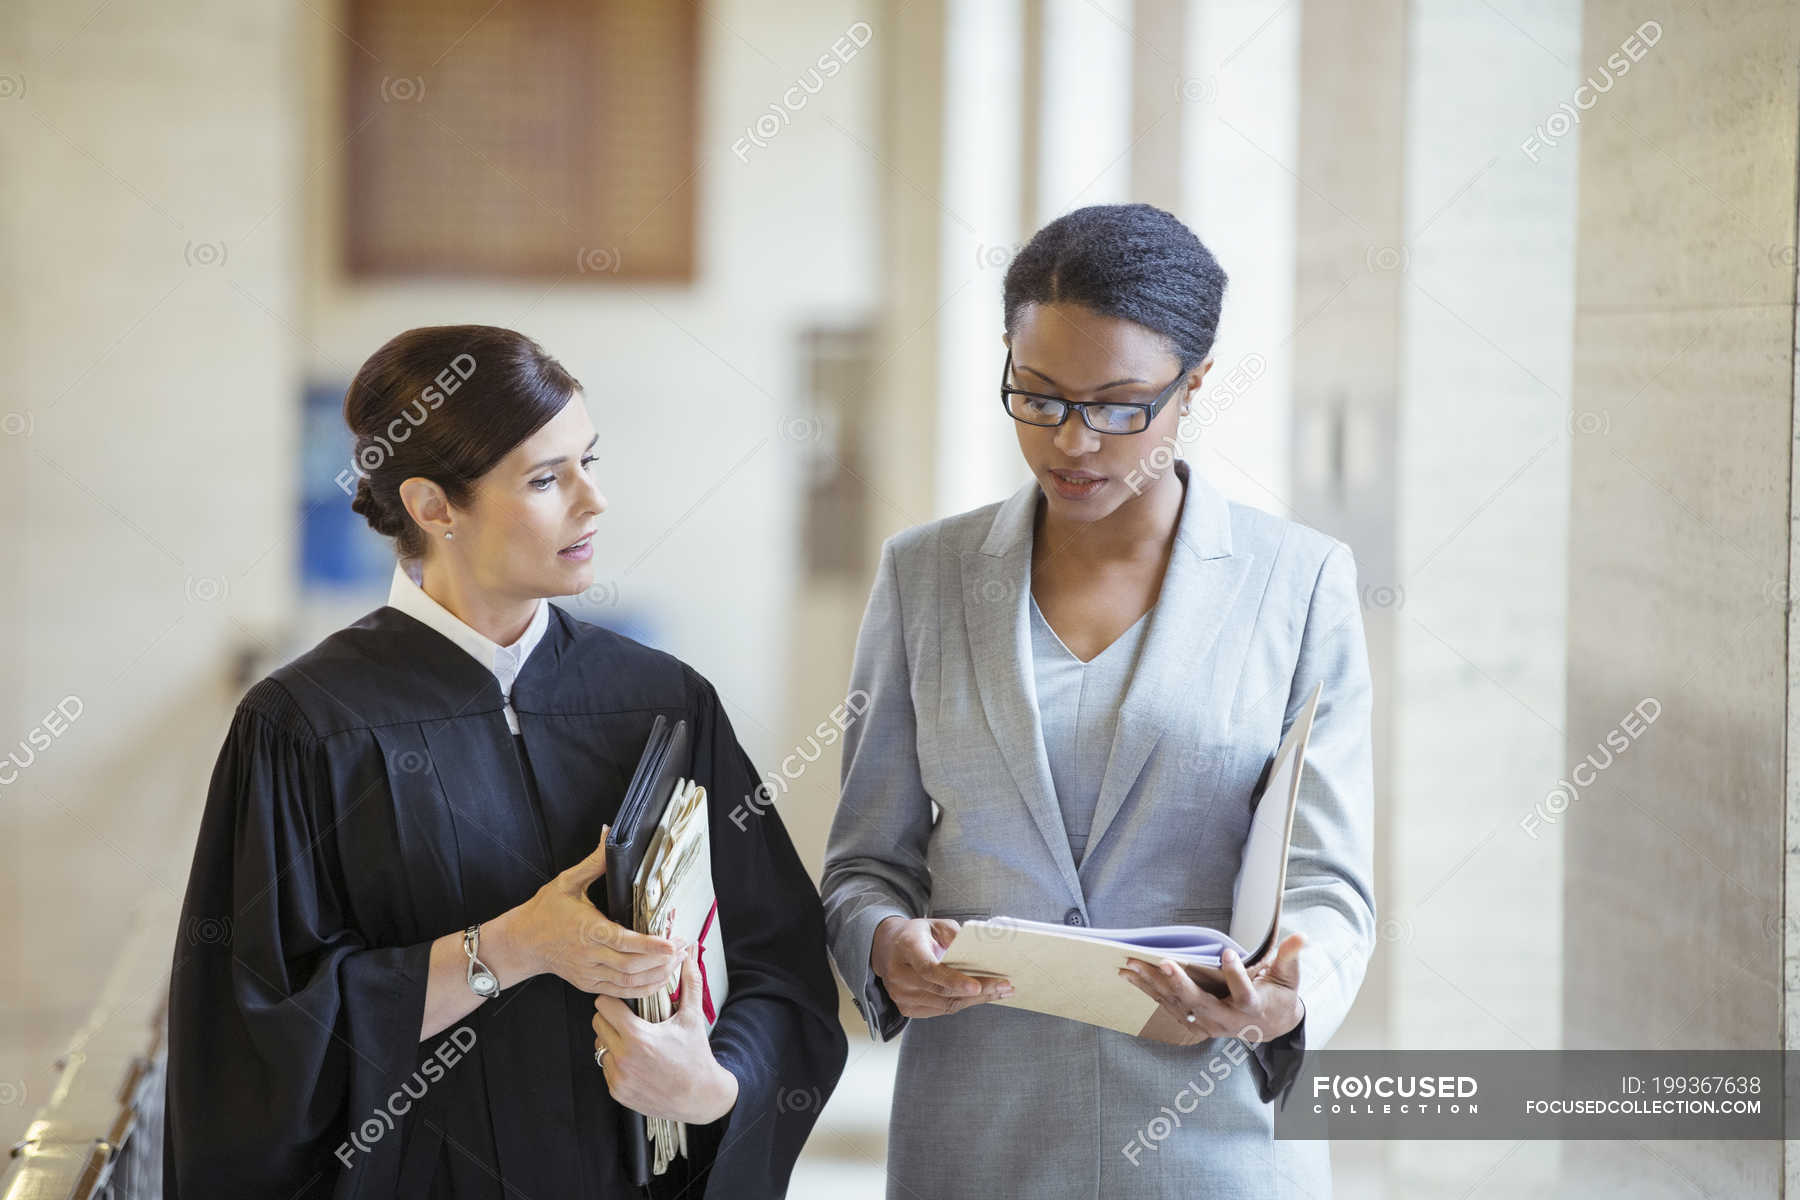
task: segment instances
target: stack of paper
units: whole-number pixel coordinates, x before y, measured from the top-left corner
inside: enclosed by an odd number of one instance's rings
[[[668,1019],[679,1005],[699,1005],[710,1031],[727,994],[728,980],[710,863],[709,823],[705,789],[690,780],[679,781],[653,834],[634,884],[636,929],[653,935],[672,937],[699,948],[700,996],[681,996],[679,963],[664,989],[637,1001],[639,1015],[650,1022]],[[653,1172],[663,1175],[676,1154],[687,1155],[686,1123],[660,1118],[648,1118],[646,1128],[654,1150]]]

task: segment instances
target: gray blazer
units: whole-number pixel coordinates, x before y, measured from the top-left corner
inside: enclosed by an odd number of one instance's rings
[[[886,541],[857,644],[850,687],[867,692],[870,706],[845,734],[840,803],[829,838],[822,887],[832,957],[875,1038],[903,1035],[890,1126],[888,1197],[1329,1197],[1327,1143],[1272,1139],[1273,1095],[1292,1075],[1303,1047],[1323,1047],[1342,1023],[1364,975],[1376,934],[1372,860],[1371,686],[1353,554],[1347,545],[1308,527],[1226,499],[1179,460],[1187,486],[1171,558],[1122,712],[1081,867],[1071,857],[1035,708],[1027,607],[1037,483],[1028,483],[1006,501],[906,530]],[[1284,894],[1281,932],[1303,931],[1300,1029],[1252,1051],[1235,1037],[1178,1047],[993,1003],[911,1022],[900,1015],[869,963],[874,928],[889,915],[967,918],[997,914],[1110,928],[1179,922],[1226,928],[1253,793],[1305,697],[1324,680],[1308,747]]]

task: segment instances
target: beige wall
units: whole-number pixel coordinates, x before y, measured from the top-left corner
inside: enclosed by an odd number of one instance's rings
[[[1366,603],[1393,621],[1389,906],[1380,927],[1390,999],[1388,1045],[1406,1049],[1554,1050],[1561,1042],[1562,842],[1555,829],[1524,831],[1519,822],[1564,770],[1564,705],[1577,142],[1534,158],[1519,149],[1523,137],[1574,88],[1582,34],[1579,0],[1537,5],[1521,23],[1489,6],[1422,0],[1408,6],[1403,188],[1405,216],[1400,241],[1369,263],[1400,282],[1399,398],[1392,463],[1396,484],[1396,576],[1367,579]],[[1546,1192],[1560,1165],[1554,1142],[1400,1143],[1388,1146],[1391,1179],[1408,1195],[1456,1194],[1502,1172],[1515,1192]]]
[[[27,484],[28,440],[24,434],[21,320],[24,306],[20,288],[0,287],[0,390],[0,421],[12,416],[11,432],[0,432],[0,557],[7,566],[0,574],[0,628],[11,631],[25,628],[27,582],[20,566],[27,552]],[[25,902],[18,868],[24,856],[22,836],[27,828],[18,805],[0,801],[0,925],[0,957],[18,963],[25,929],[17,917]],[[9,168],[19,160],[13,122],[0,123],[0,277],[15,278],[21,238],[17,219],[21,173]],[[11,635],[0,640],[0,723],[9,738],[30,726],[25,688],[26,639]],[[0,1046],[0,1078],[22,1083],[21,1074],[38,1044],[29,1037],[16,1034]],[[0,991],[0,1008],[15,1012],[30,1002],[30,985],[15,972]],[[24,33],[23,14],[15,8],[0,9],[0,42],[17,46]],[[16,1107],[0,1109],[0,1117],[15,1125],[29,1111],[23,1102]]]
[[[170,815],[211,765],[191,749],[222,734],[217,696],[229,652],[275,629],[289,603],[296,363],[293,341],[269,312],[293,304],[298,115],[291,52],[299,7],[187,2],[106,10],[39,2],[7,6],[0,100],[0,269],[7,298],[4,410],[24,432],[0,438],[8,670],[0,671],[0,742],[15,752],[53,705],[73,695],[81,713],[0,796],[8,854],[0,952],[14,966],[0,995],[0,1099],[25,1098],[0,1116],[17,1126],[46,1097],[54,1046],[76,1028],[140,906],[178,903],[192,831]]]
[[[1783,919],[1783,746],[1788,630],[1782,604],[1789,571],[1795,280],[1796,131],[1800,110],[1794,65],[1800,13],[1791,5],[1686,2],[1656,12],[1661,38],[1582,119],[1574,410],[1595,415],[1574,445],[1570,553],[1567,765],[1607,758],[1597,746],[1648,696],[1662,711],[1609,765],[1566,813],[1565,956],[1582,969],[1567,971],[1561,1000],[1568,1047],[1772,1048],[1782,1044],[1784,928],[1791,963],[1797,938]],[[1656,1159],[1602,1144],[1569,1149],[1593,1176],[1663,1181],[1673,1195],[1685,1176],[1729,1196],[1779,1195],[1782,1147],[1772,1143],[1658,1143]],[[1641,5],[1594,0],[1586,8],[1581,62],[1592,71],[1646,19]]]
[[[1300,104],[1296,170],[1294,331],[1291,339],[1293,410],[1291,516],[1351,543],[1364,590],[1396,582],[1397,479],[1391,469],[1351,473],[1334,447],[1359,444],[1371,458],[1393,462],[1399,369],[1401,271],[1369,269],[1375,255],[1402,244],[1406,5],[1397,1],[1351,6],[1316,0],[1303,9],[1300,36]],[[1390,728],[1393,717],[1393,607],[1365,605],[1364,621],[1374,685],[1377,916],[1387,916],[1393,845]],[[1383,1044],[1389,1000],[1385,958],[1379,945],[1353,1010],[1338,1038],[1341,1045]]]

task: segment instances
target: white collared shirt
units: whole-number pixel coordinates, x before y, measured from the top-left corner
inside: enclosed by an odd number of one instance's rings
[[[496,676],[503,699],[505,717],[511,732],[519,734],[519,724],[510,702],[511,689],[525,661],[542,637],[549,621],[549,604],[540,598],[532,619],[521,636],[510,645],[502,646],[468,625],[445,608],[422,588],[419,560],[410,558],[397,561],[387,603],[432,628],[466,651]]]

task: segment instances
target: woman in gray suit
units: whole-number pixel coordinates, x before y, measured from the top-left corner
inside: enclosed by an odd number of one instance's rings
[[[851,682],[871,703],[846,735],[839,807],[830,836],[822,888],[832,955],[874,1037],[904,1034],[890,1120],[889,1197],[1329,1197],[1327,1144],[1272,1139],[1273,1101],[1285,1100],[1305,1045],[1322,1046],[1344,1020],[1373,948],[1371,689],[1353,556],[1347,545],[1297,522],[1228,501],[1176,454],[1208,370],[1227,276],[1201,242],[1172,215],[1144,204],[1082,208],[1046,225],[1015,258],[1005,276],[1002,399],[1033,481],[997,504],[906,530],[887,540],[858,640]],[[1178,1019],[1183,1033],[1157,1041],[1007,1006],[1007,983],[968,977],[937,961],[962,920],[999,914],[1107,928],[1190,922],[1225,929],[1254,794],[1286,729],[1322,680],[1294,825],[1277,952],[1251,970],[1229,959],[1230,996],[1212,997],[1170,962],[1134,962],[1127,976]]]

